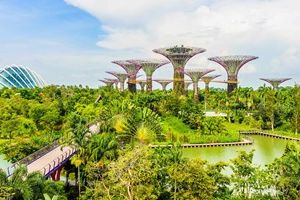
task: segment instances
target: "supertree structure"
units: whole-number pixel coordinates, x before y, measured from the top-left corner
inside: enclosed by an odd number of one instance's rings
[[[117,79],[105,78],[105,80],[113,82],[115,84],[115,88],[118,89],[118,86],[119,80]]]
[[[161,48],[152,50],[154,51],[154,52],[162,55],[169,59],[172,64],[174,69],[173,82],[174,82],[173,87],[173,91],[178,95],[182,95],[185,93],[184,88],[184,68],[189,59],[198,54],[206,51],[205,49],[201,48],[190,47],[186,47],[182,46],[176,46],[169,48]]]
[[[115,82],[110,81],[106,80],[98,80],[106,84],[106,86],[111,87],[112,87]]]
[[[209,85],[212,80],[222,75],[205,75],[207,76],[203,76],[201,79],[205,84],[205,93],[208,94],[209,90]]]
[[[270,79],[264,78],[259,78],[262,80],[267,82],[271,84],[274,90],[277,90],[280,84],[281,84],[286,81],[290,80],[292,78],[274,78]]]
[[[173,81],[171,80],[153,80],[158,83],[162,86],[162,90],[164,90],[165,91],[168,84],[169,84]]]
[[[253,56],[246,56],[240,55],[237,55],[233,56],[228,56],[214,57],[208,58],[208,59],[217,63],[224,67],[225,71],[226,70],[228,77],[228,86],[227,88],[228,94],[231,94],[234,89],[237,88],[237,84],[238,80],[237,78],[239,70],[247,63],[258,58],[259,57]]]
[[[207,74],[215,70],[213,69],[188,69],[190,70],[185,70],[184,73],[191,78],[193,83],[194,97],[195,101],[199,101],[199,100],[198,83],[201,78],[202,77]]]
[[[145,80],[137,80],[137,82],[140,86],[142,92],[144,92],[147,81]]]
[[[147,89],[146,87],[147,92],[153,91],[152,90],[152,76],[155,70],[164,65],[169,63],[171,62],[167,61],[151,59],[152,60],[129,60],[128,62],[141,66],[146,75],[146,79]]]
[[[184,88],[186,92],[188,91],[188,87],[192,84],[192,81],[184,81]]]
[[[118,80],[120,84],[120,91],[124,91],[124,84],[127,78],[127,73],[115,72],[107,71],[109,72],[105,72],[112,75],[116,77]]]
[[[128,61],[129,60],[121,60],[117,61],[113,61],[111,62],[120,66],[127,72],[128,80],[128,88],[130,92],[136,92],[136,76],[138,72],[141,68],[142,67],[138,65]]]

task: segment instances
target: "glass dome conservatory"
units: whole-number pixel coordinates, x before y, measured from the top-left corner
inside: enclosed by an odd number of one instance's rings
[[[13,87],[18,88],[28,88],[41,87],[45,86],[45,82],[43,80],[38,74],[31,70],[27,68],[26,67],[13,65],[14,66],[9,66],[4,68],[0,70],[0,88],[5,87],[9,87],[9,88]]]

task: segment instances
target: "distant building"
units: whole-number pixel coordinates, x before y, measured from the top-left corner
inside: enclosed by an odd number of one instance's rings
[[[45,86],[45,82],[43,80],[38,74],[31,70],[25,67],[21,66],[12,65],[0,70],[0,88],[6,87],[11,88],[13,87],[18,88],[28,88],[41,87]]]

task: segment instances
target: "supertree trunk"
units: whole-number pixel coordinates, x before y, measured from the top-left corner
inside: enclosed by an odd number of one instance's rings
[[[237,88],[237,77],[235,76],[228,76],[228,82],[229,80],[227,91],[229,96],[231,96],[232,92]],[[230,82],[231,81],[233,82]]]
[[[194,82],[193,84],[194,96],[194,100],[197,102],[199,102],[199,95],[198,86],[198,82]]]
[[[162,84],[162,90],[165,91],[166,91],[167,84]]]
[[[136,75],[132,76],[131,75],[129,79],[128,80],[128,90],[131,92],[135,93],[136,91]]]
[[[184,81],[184,75],[183,71],[176,69],[174,70],[173,83],[174,84],[173,87],[174,93],[179,96],[185,94]]]
[[[151,92],[152,90],[152,74],[151,76],[147,76],[146,79],[146,90],[147,92]]]
[[[206,82],[205,85],[205,92],[207,96],[209,92],[209,83]]]
[[[120,91],[124,91],[124,82],[120,82]]]

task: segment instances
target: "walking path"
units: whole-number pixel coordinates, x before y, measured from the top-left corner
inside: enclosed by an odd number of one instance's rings
[[[186,148],[196,148],[213,147],[230,146],[237,146],[248,145],[252,145],[253,143],[253,141],[245,139],[242,139],[244,140],[240,142],[236,142],[220,143],[212,143],[196,144],[182,144],[181,147]],[[149,146],[152,148],[165,147],[173,147],[173,145],[154,145],[150,144]]]
[[[76,153],[76,149],[68,146],[64,146],[58,145],[41,155],[30,161],[26,165],[28,172],[28,173],[37,172],[37,171],[41,172],[44,176],[48,176],[54,171],[60,167],[66,162]],[[97,125],[91,125],[89,129],[92,135],[100,131]],[[21,163],[16,163],[9,167],[8,170],[8,176],[11,176],[17,165]]]

